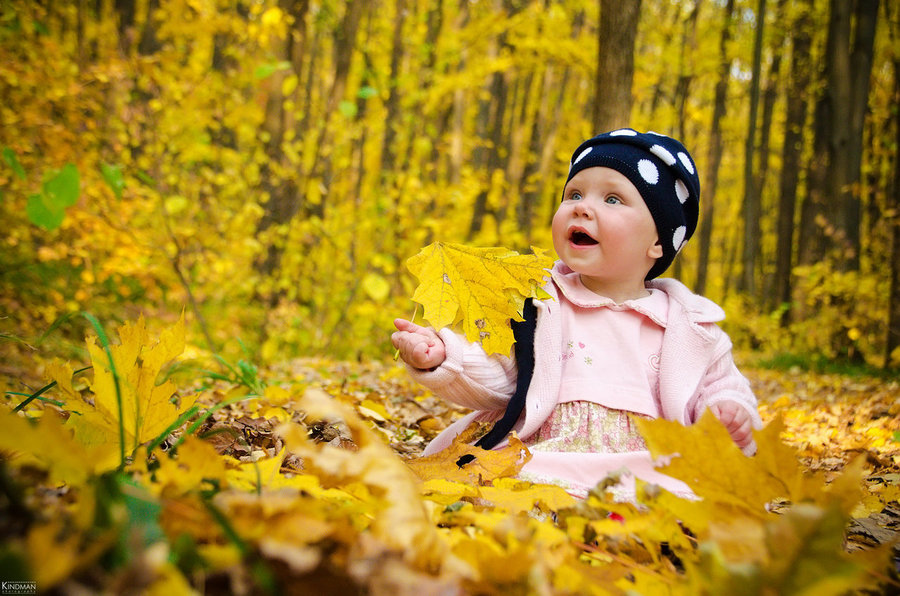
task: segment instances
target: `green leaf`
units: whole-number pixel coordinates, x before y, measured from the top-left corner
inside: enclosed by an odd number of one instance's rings
[[[2,154],[3,159],[19,179],[23,180],[27,177],[24,169],[19,162],[15,153],[10,147],[3,147]]]
[[[44,200],[51,206],[60,210],[73,205],[77,202],[80,191],[80,186],[79,173],[77,167],[72,163],[67,164],[44,183],[43,188]]]
[[[141,539],[145,547],[166,538],[165,534],[159,524],[159,518],[162,511],[162,505],[147,490],[130,478],[123,476],[117,476],[128,515],[128,531],[125,536],[133,534],[135,538]]]
[[[362,99],[368,99],[378,95],[378,91],[374,88],[370,86],[364,86],[359,89],[357,96]]]
[[[350,101],[344,101],[340,102],[338,108],[341,114],[347,118],[350,119],[354,118],[357,115],[358,109],[355,103]]]
[[[101,164],[101,172],[104,179],[115,195],[117,199],[121,199],[125,184],[122,172],[121,167],[117,165],[111,165],[103,163],[105,164]]]
[[[261,65],[254,70],[254,78],[261,80],[267,78],[279,70],[285,70],[291,68],[291,63],[287,61],[282,61],[278,62],[274,62]]]
[[[48,205],[44,194],[34,194],[29,197],[26,206],[26,213],[29,219],[32,223],[49,231],[52,231],[60,226],[64,218],[65,212],[64,208],[55,208],[54,206]]]
[[[156,188],[156,183],[154,179],[148,174],[141,170],[136,173],[137,178],[142,182],[148,186],[152,188]]]

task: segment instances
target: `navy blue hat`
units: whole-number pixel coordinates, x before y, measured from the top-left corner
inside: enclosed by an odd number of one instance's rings
[[[625,175],[639,191],[649,210],[656,225],[663,253],[648,273],[647,280],[657,277],[667,269],[683,246],[693,234],[698,223],[700,186],[695,166],[686,148],[678,140],[656,133],[642,133],[626,128],[598,135],[582,143],[573,154],[566,183],[580,171],[590,167],[609,167]]]

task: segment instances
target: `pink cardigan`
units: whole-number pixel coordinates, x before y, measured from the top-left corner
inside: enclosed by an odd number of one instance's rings
[[[731,354],[731,340],[715,323],[725,318],[724,310],[711,301],[693,293],[677,280],[665,278],[648,282],[647,286],[664,291],[669,299],[669,315],[661,349],[659,379],[660,411],[663,418],[689,425],[696,421],[705,409],[721,401],[732,400],[745,406],[752,418],[754,428],[761,428],[756,399],[745,377],[736,369]],[[493,421],[501,417],[515,388],[516,366],[513,357],[488,356],[477,343],[470,343],[447,327],[438,332],[446,348],[446,360],[433,371],[410,370],[412,377],[439,396],[475,411],[454,422],[428,445],[424,455],[429,455],[448,447],[453,439],[474,420]],[[535,337],[535,369],[523,412],[514,428],[520,438],[527,438],[539,429],[555,408],[560,385],[562,340],[557,287],[552,281],[543,288],[553,297],[536,303],[538,313]],[[553,269],[564,274],[572,271],[558,261]],[[753,443],[743,450],[748,456],[756,451]]]

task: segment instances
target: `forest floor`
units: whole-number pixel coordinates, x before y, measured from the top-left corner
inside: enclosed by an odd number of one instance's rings
[[[757,397],[764,426],[780,416],[786,427],[780,438],[796,450],[804,467],[811,472],[821,472],[828,482],[838,476],[850,461],[863,454],[866,459],[865,489],[869,494],[856,508],[846,534],[845,547],[849,552],[881,545],[894,545],[895,564],[900,572],[900,378],[884,379],[873,376],[856,376],[810,372],[796,367],[786,370],[742,366]],[[318,363],[306,360],[299,360],[275,370],[277,374],[303,378],[324,387],[329,394],[348,397],[356,403],[358,412],[376,425],[396,453],[407,460],[420,456],[428,441],[467,411],[432,395],[409,380],[401,366],[373,364],[362,366],[351,363]],[[345,445],[352,443],[351,438],[330,428],[321,439]]]
[[[512,589],[533,593],[542,580],[550,593],[580,593],[585,586],[629,585],[638,592],[676,585],[688,594],[700,589],[722,589],[747,569],[704,560],[702,549],[686,570],[676,555],[658,555],[676,549],[681,524],[664,500],[646,510],[623,508],[592,496],[588,508],[538,486],[504,485],[506,472],[477,478],[474,489],[437,471],[421,485],[404,479],[430,440],[465,411],[422,390],[397,363],[356,363],[317,359],[297,359],[262,369],[234,367],[243,377],[198,379],[198,370],[188,363],[171,374],[182,397],[193,393],[210,414],[197,429],[176,428],[156,452],[129,464],[122,491],[131,509],[128,493],[140,485],[153,514],[139,524],[143,532],[169,536],[169,568],[125,557],[118,571],[88,547],[100,532],[96,519],[81,538],[58,533],[49,555],[30,562],[66,557],[62,574],[37,570],[35,576],[66,589],[116,591],[139,576],[147,589],[189,585],[206,593],[233,592],[268,581],[318,590],[325,581],[333,594],[350,588],[377,593],[441,590],[487,593]],[[770,446],[769,455],[797,458],[808,473],[838,486],[843,473],[861,463],[862,499],[853,496],[852,512],[840,518],[832,548],[848,553],[891,552],[893,571],[864,571],[884,590],[900,589],[900,379],[742,367],[758,397],[764,425],[783,423],[779,439],[793,451]],[[758,560],[757,581],[783,591],[799,572],[808,588],[820,576],[845,588],[857,580],[828,552],[815,528],[828,526],[827,500],[821,511],[797,510],[816,519],[812,525],[783,514],[784,523],[744,518],[748,534],[737,539],[766,549],[763,533],[786,531],[798,541],[794,561],[816,561],[821,570],[777,570],[780,545]],[[53,524],[53,511],[67,511],[77,521],[79,498],[92,492],[55,489],[35,471],[16,467],[8,481],[25,489],[28,517],[37,520],[30,529],[15,519],[14,503],[0,497],[0,534],[26,552],[37,541],[42,522]],[[8,405],[22,399],[9,392],[34,390],[42,384],[8,365],[3,370]],[[448,540],[454,556],[437,560],[433,545],[409,543],[404,530],[434,532]],[[731,505],[709,500],[710,529]],[[707,534],[726,553],[742,556],[725,535]],[[433,522],[410,521],[409,511],[421,510],[423,498]],[[617,537],[618,523],[595,517],[597,510],[621,520],[626,534]],[[73,387],[89,403],[93,400],[84,378]],[[775,463],[774,475],[789,480],[788,462]],[[696,540],[679,546],[682,557],[696,554]],[[186,549],[176,532],[188,532],[194,546]],[[285,431],[286,422],[303,431],[300,438]],[[324,407],[309,395],[316,393],[335,405]],[[555,540],[577,553],[568,560]],[[37,409],[54,407],[34,402],[30,417],[39,417]],[[238,553],[223,554],[230,536]],[[191,432],[203,440],[178,445]],[[267,564],[269,581],[253,575]],[[469,570],[452,575],[461,559]],[[283,498],[287,489],[299,490],[291,501]],[[776,512],[786,512],[791,504],[774,504]],[[421,574],[423,568],[442,570],[435,576]],[[664,536],[652,528],[671,523]],[[678,515],[688,523],[687,508]],[[716,568],[732,576],[715,576]]]

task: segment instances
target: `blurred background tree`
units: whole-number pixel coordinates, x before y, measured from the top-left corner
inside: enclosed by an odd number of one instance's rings
[[[85,309],[105,319],[131,319],[139,313],[170,322],[186,308],[198,348],[236,351],[236,337],[268,359],[322,353],[342,357],[384,357],[392,317],[412,314],[411,283],[402,262],[432,240],[513,247],[551,246],[548,229],[573,147],[600,130],[624,125],[676,135],[690,148],[701,173],[703,214],[698,234],[679,258],[672,273],[726,306],[729,330],[743,347],[888,366],[900,364],[900,274],[898,270],[898,70],[900,47],[897,6],[875,0],[774,0],[585,2],[537,0],[77,0],[70,2],[6,0],[0,6],[0,212],[6,231],[0,256],[0,332],[9,358],[25,351],[63,315]]]

